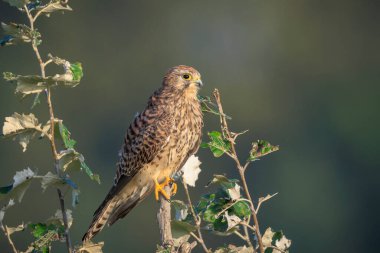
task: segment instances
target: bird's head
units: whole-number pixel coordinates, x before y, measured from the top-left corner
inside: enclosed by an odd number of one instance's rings
[[[200,74],[197,70],[192,67],[187,66],[183,65],[179,65],[172,68],[168,71],[163,80],[163,87],[170,87],[176,90],[182,91],[186,94],[190,96],[196,96],[199,89],[203,85]]]

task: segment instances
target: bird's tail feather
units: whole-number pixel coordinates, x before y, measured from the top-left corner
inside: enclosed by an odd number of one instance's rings
[[[95,211],[93,219],[90,226],[88,230],[85,234],[82,239],[83,243],[89,240],[99,232],[100,232],[107,223],[108,220],[114,209],[114,208],[118,201],[118,197],[117,196],[113,196],[113,194],[108,194],[108,195],[104,200],[97,210]]]

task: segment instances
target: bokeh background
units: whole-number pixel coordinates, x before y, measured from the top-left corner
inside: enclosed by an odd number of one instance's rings
[[[89,223],[93,213],[112,183],[117,155],[124,133],[135,113],[143,109],[150,94],[159,86],[163,75],[170,66],[185,64],[196,67],[202,74],[205,85],[200,94],[210,96],[214,88],[220,89],[226,112],[233,117],[231,127],[234,131],[251,130],[240,139],[238,151],[244,159],[252,140],[265,139],[281,146],[281,150],[257,162],[248,169],[249,184],[255,198],[279,191],[278,196],[263,205],[259,216],[262,232],[267,227],[281,229],[292,241],[291,252],[374,252],[378,250],[379,224],[379,164],[380,120],[379,116],[380,72],[380,3],[376,1],[355,0],[335,1],[221,1],[103,1],[70,1],[73,12],[40,18],[36,26],[43,35],[42,55],[49,53],[74,61],[82,61],[84,68],[84,79],[76,89],[58,89],[54,91],[53,100],[57,117],[62,117],[78,143],[78,150],[85,155],[87,163],[101,176],[102,184],[98,185],[79,172],[72,178],[81,186],[80,205],[74,210],[73,241],[78,244]],[[124,219],[98,235],[95,240],[106,241],[104,252],[153,252],[159,239],[156,217],[158,205],[151,196]],[[45,140],[33,141],[28,150],[23,154],[18,143],[3,139],[0,143],[0,186],[11,182],[15,171],[29,167],[44,174],[53,168],[49,147]],[[27,193],[24,202],[14,207],[7,213],[5,222],[12,227],[23,221],[42,221],[51,216],[59,206],[55,191],[51,189],[40,195],[40,186],[36,181]],[[29,44],[0,48],[0,72],[9,71],[21,74],[38,73],[38,66]],[[203,164],[197,189],[190,189],[194,200],[209,190],[204,187],[214,173],[224,173],[232,177],[237,177],[233,164],[226,156],[215,160],[207,149],[198,152]],[[28,98],[21,101],[13,95],[14,86],[0,80],[0,119],[10,115],[15,111],[29,113],[32,99]],[[26,23],[24,16],[4,2],[0,2],[0,21]],[[206,242],[212,247],[231,242],[240,243],[239,239],[227,238],[209,235]],[[25,249],[31,237],[28,231],[13,236],[20,249]],[[218,118],[205,114],[205,131],[218,128]],[[32,111],[44,122],[48,118],[45,101]],[[2,234],[0,240],[0,252],[11,252]],[[53,252],[65,252],[65,244],[57,244]],[[184,195],[180,188],[178,198]]]

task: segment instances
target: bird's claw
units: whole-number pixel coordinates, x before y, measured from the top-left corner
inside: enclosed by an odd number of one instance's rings
[[[176,194],[177,190],[177,185],[172,178],[168,177],[166,177],[164,182],[160,184],[158,182],[156,178],[155,183],[155,198],[158,202],[159,198],[159,193],[161,193],[166,200],[170,201],[170,197]],[[171,185],[171,190],[170,195],[165,191],[164,187],[168,185]]]

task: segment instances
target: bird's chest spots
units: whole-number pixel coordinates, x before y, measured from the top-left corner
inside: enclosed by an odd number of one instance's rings
[[[193,105],[189,103],[176,104],[176,108],[173,122],[171,126],[170,137],[166,145],[162,148],[148,167],[149,175],[153,178],[157,178],[161,179],[165,176],[170,176],[179,169],[183,161],[189,153],[198,143],[201,134],[202,122],[202,114],[198,104]]]
[[[190,150],[192,150],[198,141],[199,137],[201,133],[202,121],[202,115],[196,104],[186,103],[178,107],[177,113],[175,119],[175,129],[173,132],[173,139],[170,144],[170,148],[172,152],[175,155],[174,160],[179,158],[182,163],[182,158],[186,156]]]

